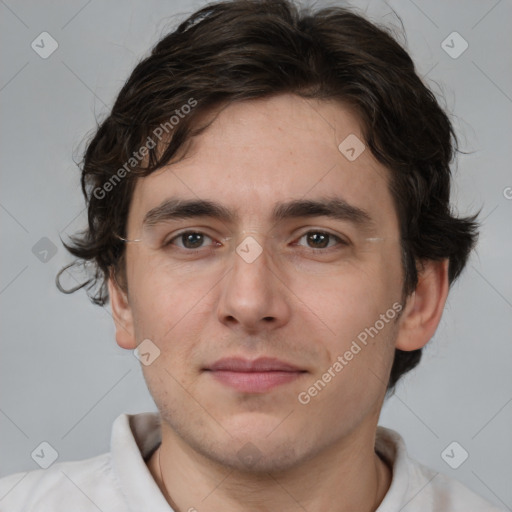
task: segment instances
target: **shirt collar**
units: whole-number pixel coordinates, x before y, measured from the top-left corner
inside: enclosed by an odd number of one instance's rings
[[[136,512],[143,510],[150,510],[154,512],[174,512],[164,497],[147,466],[145,461],[161,442],[160,418],[158,413],[148,412],[133,415],[122,414],[113,422],[111,441],[112,463],[122,492],[131,511]]]
[[[409,461],[405,443],[401,435],[397,432],[391,429],[377,425],[375,447],[376,452],[387,462],[392,471],[392,479],[389,489],[376,512],[396,512],[398,503],[402,506],[409,487]]]

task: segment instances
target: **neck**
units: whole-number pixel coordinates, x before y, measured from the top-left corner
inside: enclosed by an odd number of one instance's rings
[[[375,512],[390,487],[392,475],[391,468],[374,452],[372,439],[347,439],[338,447],[331,446],[324,452],[288,471],[261,474],[243,473],[220,464],[198,453],[162,425],[162,444],[148,462],[148,467],[166,499],[176,512],[195,510],[206,512],[221,510],[227,512],[247,509],[296,511],[300,508],[313,512],[325,510]]]

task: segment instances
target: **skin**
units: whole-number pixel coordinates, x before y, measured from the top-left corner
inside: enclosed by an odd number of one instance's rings
[[[170,196],[216,200],[241,215],[238,223],[228,224],[209,218],[177,220],[161,229],[156,239],[144,238],[142,243],[126,244],[127,294],[110,278],[109,287],[118,345],[131,350],[148,337],[160,350],[160,356],[142,371],[162,418],[161,477],[156,452],[147,465],[166,498],[177,511],[303,510],[370,511],[377,509],[391,483],[392,471],[374,450],[375,434],[395,349],[414,350],[425,345],[437,329],[448,292],[447,262],[424,262],[416,291],[402,304],[403,270],[401,266],[398,219],[388,186],[389,172],[367,149],[352,163],[337,148],[350,133],[363,140],[359,119],[351,110],[339,102],[308,100],[287,94],[232,104],[223,109],[208,130],[192,140],[186,158],[137,181],[128,218],[128,239],[139,238],[145,213]],[[307,371],[295,380],[262,393],[243,393],[216,381],[204,367],[227,355],[252,359],[262,356],[276,357]],[[274,204],[292,199],[316,199],[333,194],[368,212],[376,224],[368,233],[353,223],[324,217],[289,219],[275,225],[270,216]],[[360,332],[371,326],[397,302],[403,306],[401,317],[390,322],[305,406],[297,400],[299,393],[308,390],[350,346]],[[160,250],[153,243],[186,228],[207,234],[201,252],[191,256]],[[261,245],[262,254],[250,264],[234,250],[249,235]],[[329,240],[327,248],[304,235],[310,231],[338,235],[349,243],[338,246],[335,238]],[[259,458],[251,464],[237,454],[248,442]],[[173,242],[186,251],[182,237]],[[214,239],[222,243],[208,253]]]

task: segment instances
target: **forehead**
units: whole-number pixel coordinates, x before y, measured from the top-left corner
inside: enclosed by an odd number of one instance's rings
[[[362,130],[355,112],[339,102],[304,99],[294,95],[284,94],[268,98],[232,103],[220,110],[210,127],[200,135],[191,139],[184,159],[170,164],[144,178],[139,178],[135,187],[130,210],[129,225],[140,225],[148,212],[170,197],[211,200],[222,204],[237,214],[237,220],[249,217],[258,223],[270,220],[278,203],[293,200],[336,196],[356,207],[369,212],[382,224],[397,225],[394,208],[388,184],[390,172],[376,160],[368,149],[364,149]],[[205,115],[205,121],[212,119]]]

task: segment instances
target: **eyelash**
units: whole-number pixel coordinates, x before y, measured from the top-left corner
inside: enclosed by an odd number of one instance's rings
[[[299,240],[308,235],[312,233],[326,235],[333,238],[337,241],[339,246],[347,246],[350,244],[344,240],[340,237],[329,232],[320,230],[311,230],[302,234],[298,239]],[[188,230],[189,231],[184,231],[176,235],[163,244],[164,248],[173,245],[173,241],[177,240],[186,235],[193,234],[197,235],[197,234],[205,236],[213,240],[213,238],[206,234],[200,231]],[[322,248],[307,248],[307,250],[313,253],[327,253],[331,250],[336,248],[336,246],[332,247]],[[204,251],[204,247],[196,249],[189,249],[183,248],[176,246],[178,250],[185,252],[188,254],[193,254]]]

